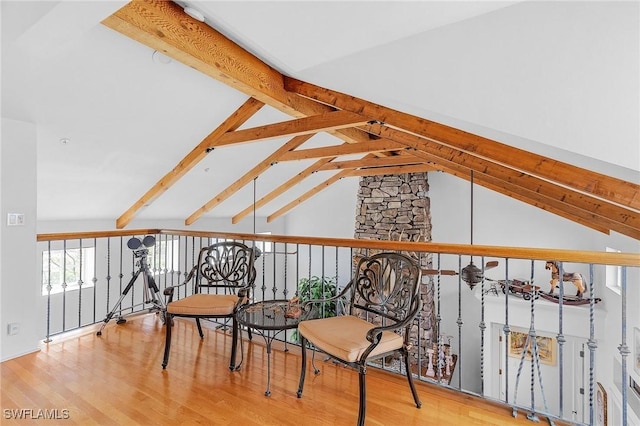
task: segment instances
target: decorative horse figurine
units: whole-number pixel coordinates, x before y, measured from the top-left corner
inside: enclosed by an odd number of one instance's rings
[[[576,286],[577,290],[576,298],[581,298],[586,289],[586,281],[582,275],[578,273],[563,272],[562,277],[562,282],[572,282]],[[551,278],[550,282],[551,286],[549,294],[553,294],[556,287],[558,287],[560,283],[560,279],[558,262],[554,261],[547,261],[545,265],[545,269],[551,270]]]

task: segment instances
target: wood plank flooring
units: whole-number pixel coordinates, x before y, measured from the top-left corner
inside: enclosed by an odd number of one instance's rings
[[[148,314],[128,319],[126,324],[109,323],[99,338],[93,328],[43,344],[42,351],[0,363],[2,425],[47,424],[86,425],[355,425],[357,418],[358,396],[358,379],[356,371],[319,359],[315,361],[322,371],[317,377],[309,369],[302,399],[296,397],[300,363],[299,348],[289,344],[290,351],[284,352],[281,344],[275,345],[272,354],[271,397],[265,397],[267,357],[263,337],[254,334],[252,342],[244,341],[244,362],[240,371],[228,371],[231,336],[211,326],[204,328],[206,339],[200,340],[193,321],[175,319],[171,356],[166,371],[161,368],[164,344],[164,328],[155,314]],[[367,375],[367,425],[531,425],[522,412],[514,419],[510,408],[420,382],[416,385],[423,404],[421,409],[415,408],[406,378],[370,368]],[[57,420],[13,419],[18,412],[29,417],[52,416]]]

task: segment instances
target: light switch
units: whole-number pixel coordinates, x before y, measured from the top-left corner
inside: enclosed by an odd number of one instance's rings
[[[10,226],[22,226],[26,223],[25,222],[24,214],[18,213],[8,213],[7,221],[7,225]]]

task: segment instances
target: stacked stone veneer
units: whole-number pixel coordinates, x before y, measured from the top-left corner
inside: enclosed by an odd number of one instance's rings
[[[430,204],[428,196],[428,182],[426,173],[362,177],[359,185],[355,225],[355,239],[406,241],[431,241],[431,227]],[[434,302],[434,285],[432,277],[424,275],[421,284],[422,311],[412,331],[411,337],[415,353],[426,354],[426,349],[432,345],[432,339],[438,335]],[[405,253],[419,260],[423,269],[431,268],[431,256],[417,253]],[[357,257],[368,254],[355,251]]]

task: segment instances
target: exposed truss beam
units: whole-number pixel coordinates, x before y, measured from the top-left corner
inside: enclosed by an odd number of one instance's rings
[[[490,159],[538,177],[559,183],[583,192],[589,193],[599,198],[640,211],[640,185],[618,179],[545,157],[486,138],[376,104],[331,90],[288,77],[284,77],[286,89],[342,110],[357,112],[376,119],[390,126],[425,137],[446,145],[477,156]]]
[[[420,164],[425,162],[424,161],[412,155],[397,155],[383,158],[372,158],[368,157],[356,160],[338,161],[332,161],[319,169],[323,171],[329,170],[350,169],[364,168],[383,167]]]
[[[386,167],[379,167],[356,170],[351,169],[341,171],[308,191],[301,196],[282,207],[267,217],[267,222],[270,222],[286,213],[309,199],[318,193],[340,180],[346,177],[363,176],[368,176],[391,175],[405,173],[417,173],[434,171],[435,167],[430,164],[414,164],[409,165]]]
[[[280,161],[290,161],[314,159],[356,154],[376,153],[389,151],[406,150],[406,146],[401,143],[385,140],[378,140],[371,142],[365,142],[354,144],[346,144],[292,151],[285,154],[280,158]]]
[[[261,208],[268,203],[312,174],[318,171],[320,167],[334,159],[336,157],[331,157],[318,160],[312,165],[308,167],[266,195],[244,209],[239,213],[232,217],[232,223],[235,224],[237,223],[253,211],[253,209]]]
[[[275,151],[254,167],[240,178],[210,200],[186,219],[184,224],[189,225],[196,221],[205,212],[209,211],[232,195],[234,193],[256,178],[265,171],[285,153],[296,148],[301,145],[313,136],[313,134],[309,134],[295,137]]]
[[[489,161],[408,133],[382,126],[374,125],[369,130],[382,137],[405,144],[414,149],[411,153],[428,161],[433,161],[445,165],[448,169],[457,171],[461,175],[467,176],[470,170],[498,179],[496,185],[499,183],[512,192],[526,194],[539,193],[557,201],[556,209],[563,210],[568,214],[572,214],[578,208],[607,219],[614,225],[611,229],[629,236],[629,228],[640,230],[640,215],[633,211],[586,194],[580,193],[554,183],[531,176]],[[421,153],[428,154],[422,157]],[[482,180],[477,182],[482,185]]]
[[[526,202],[548,210],[542,201],[538,206],[532,198],[534,193],[541,193],[558,203],[558,214],[572,215],[572,209],[580,209],[593,214],[594,221],[600,218],[631,230],[625,234],[630,235],[638,230],[637,219],[640,212],[640,186],[543,157],[478,136],[336,92],[286,77],[204,23],[196,21],[185,14],[180,6],[172,2],[143,0],[131,2],[102,22],[107,26],[201,72],[251,96],[294,117],[317,116],[337,109],[363,115],[363,119],[375,119],[403,132],[399,133],[437,142],[427,150],[417,148],[421,158],[429,163],[435,161],[449,171],[462,174],[471,169],[483,171],[488,177],[498,179],[495,188],[505,195],[527,193]],[[118,219],[117,226],[122,227],[129,223],[137,211],[164,191],[163,185],[174,183],[169,179],[158,183],[135,205]],[[360,129],[346,128],[337,130],[326,129],[329,133],[349,143],[370,142],[372,137]],[[454,159],[434,152],[453,149],[467,156]],[[387,139],[393,130],[382,125],[377,135]],[[528,178],[523,179],[507,175],[495,166],[513,171]],[[335,158],[330,157],[318,161],[307,170],[322,166]],[[546,183],[555,182],[553,187],[541,185],[534,187],[537,180]],[[562,194],[548,191],[555,187],[561,188]],[[284,192],[282,185],[270,195]],[[302,180],[300,174],[288,182]],[[234,224],[238,219],[244,211],[234,217]],[[377,152],[378,157],[390,154]],[[490,167],[483,167],[483,161]],[[404,146],[412,146],[404,141]]]
[[[188,16],[179,5],[173,2],[153,0],[141,0],[128,3],[112,15],[102,21],[104,25],[163,54],[283,112],[294,117],[312,116],[334,111],[335,109],[285,90],[283,84],[283,75],[211,27]],[[354,143],[370,141],[371,137],[361,130],[353,128],[327,131],[347,143]],[[133,216],[126,215],[120,222],[120,228],[127,225]],[[145,205],[141,204],[135,211]]]
[[[317,115],[247,129],[237,130],[233,132],[229,132],[222,136],[217,142],[217,146],[221,146],[269,139],[283,137],[291,137],[358,126],[367,123],[369,120],[364,119],[361,115],[345,111],[333,111]]]
[[[352,176],[369,176],[392,175],[407,173],[419,173],[432,172],[440,169],[439,167],[432,164],[412,164],[408,165],[392,166],[368,168],[353,169],[351,175]]]
[[[193,149],[168,173],[162,178],[138,200],[124,213],[116,220],[116,228],[121,229],[131,222],[139,210],[152,202],[169,188],[182,177],[207,155],[207,149],[215,146],[220,137],[229,131],[232,131],[238,128],[264,106],[263,102],[250,98],[242,105]]]
[[[325,189],[339,180],[345,177],[353,176],[353,170],[344,170],[336,174],[319,185],[308,191],[300,197],[284,206],[272,214],[267,217],[267,222],[270,222],[279,217],[287,213],[287,212],[301,204],[319,192]]]

